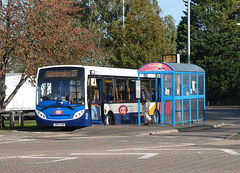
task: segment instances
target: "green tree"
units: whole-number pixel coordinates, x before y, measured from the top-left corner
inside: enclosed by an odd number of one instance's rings
[[[170,53],[175,54],[177,49],[177,41],[176,43],[177,35],[177,30],[175,26],[175,21],[171,15],[168,15],[163,18],[163,21],[165,25],[165,27],[164,27],[166,31],[165,32],[165,38],[167,43],[170,44]]]
[[[81,6],[84,10],[79,13],[84,17],[80,18],[81,22],[85,28],[93,30],[96,34],[100,35],[100,38],[97,40],[99,44],[98,45],[99,51],[100,53],[98,58],[96,59],[93,57],[91,64],[92,65],[106,66],[110,66],[109,62],[108,64],[108,60],[109,58],[110,60],[113,55],[111,44],[109,44],[108,39],[109,36],[108,33],[117,22],[122,21],[123,15],[122,8],[123,10],[123,5],[121,0],[94,0],[90,1],[88,0],[84,0],[81,2]],[[129,7],[128,8],[128,3],[125,3],[125,16],[128,11]]]
[[[0,68],[0,105],[2,110],[9,103],[23,83],[31,76],[36,76],[37,67],[49,65],[72,64],[78,64],[82,59],[86,59],[86,57],[91,57],[96,51],[96,45],[94,41],[94,34],[80,26],[77,19],[79,10],[81,10],[73,1],[57,0],[48,0],[42,1],[30,0],[26,1],[22,0],[8,0],[7,6],[2,5],[0,13],[1,20],[0,35],[0,57],[1,61]],[[11,95],[5,100],[5,90],[4,83],[5,75],[9,70],[13,72],[19,72],[23,73],[21,80]],[[9,68],[14,66],[14,68]]]
[[[95,0],[91,1],[87,0],[82,0],[82,6],[84,9],[80,14],[84,16],[80,19],[86,28],[90,28],[95,30],[95,32],[101,34],[101,38],[99,40],[99,47],[101,54],[99,61],[95,61],[96,65],[113,66],[113,59],[116,59],[116,46],[122,44],[123,44],[122,40],[116,37],[121,37],[122,32],[115,32],[117,28],[119,31],[123,25],[123,7],[122,0]],[[147,5],[144,10],[150,11],[147,13],[152,13],[157,21],[156,26],[158,23],[163,35],[166,40],[168,44],[171,44],[171,47],[169,53],[176,53],[176,28],[174,25],[174,19],[170,16],[165,17],[164,19],[160,17],[161,9],[158,5],[157,0],[149,0],[143,5]],[[128,20],[128,16],[131,11],[133,5],[136,1],[129,0],[125,0],[124,7],[125,27],[127,30]],[[116,34],[121,34],[118,36],[114,35]],[[157,34],[159,32],[154,32]],[[161,55],[158,56],[161,57]]]
[[[235,93],[239,88],[239,82],[235,79],[239,78],[240,60],[240,27],[236,25],[240,20],[240,0],[223,0],[219,1],[213,0],[191,0],[191,62],[199,65],[205,68],[206,72],[207,99],[214,103],[218,99],[223,99],[228,96],[231,97],[231,93]],[[186,61],[187,50],[186,52],[187,44],[187,11],[185,15],[180,23],[178,27],[178,49],[183,49],[183,55]],[[187,1],[183,2],[187,5]]]
[[[234,59],[222,60],[221,56],[217,56],[219,57],[205,57],[203,61],[202,59],[199,63],[205,70],[206,74],[206,80],[207,96],[209,101],[214,104],[230,104],[228,103],[240,104],[239,97],[237,97],[238,91],[239,91],[240,81],[239,79],[240,75],[240,70],[239,72],[240,67],[239,63],[236,63]]]
[[[131,0],[131,9],[127,14],[124,29],[119,23],[115,25],[109,34],[114,46],[115,57],[112,58],[110,62],[116,67],[133,68],[139,68],[143,65],[149,62],[153,61],[157,61],[161,60],[161,56],[164,54],[170,53],[170,45],[166,42],[164,30],[164,25],[162,20],[159,15],[159,11],[154,10],[151,8],[152,4],[150,1],[142,0]]]

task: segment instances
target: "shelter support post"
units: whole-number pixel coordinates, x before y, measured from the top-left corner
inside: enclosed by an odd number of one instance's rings
[[[163,76],[161,73],[161,87],[162,85],[161,90],[161,126],[163,126],[164,122],[164,107],[163,94],[164,94],[163,89]]]
[[[206,102],[206,98],[204,97],[204,105],[203,103],[204,107],[204,125],[206,122],[206,115],[205,110],[206,112],[206,104],[205,104]],[[205,91],[206,93],[205,84],[205,73],[203,76],[203,87],[204,91],[203,92],[205,97],[206,94]]]
[[[188,99],[189,105],[189,109],[188,107],[189,111],[189,125],[193,124],[192,123],[191,112],[191,99],[190,98]],[[188,88],[189,94],[191,97],[191,75],[189,72],[188,76],[189,74],[189,83]]]
[[[199,98],[197,98],[197,124],[199,124]],[[198,78],[199,75],[196,75],[197,84],[196,89],[197,87],[197,95],[199,95],[199,91],[198,84],[199,83]]]
[[[182,122],[182,127],[184,124],[184,105],[183,107],[184,103],[184,101],[185,100],[181,99],[181,114],[182,118],[181,116],[182,120],[181,118]],[[183,74],[181,74],[181,95],[183,95]]]
[[[140,111],[140,98],[138,98],[138,126],[141,126],[141,122]],[[140,80],[140,77],[138,73],[138,80]]]
[[[158,89],[158,84],[157,80],[158,78],[158,74],[156,74],[155,81],[155,97],[156,95],[155,99],[156,109],[155,110],[156,118],[156,122],[154,123],[158,124],[159,120],[158,121],[159,117],[158,114],[159,116],[158,111],[158,103],[157,105],[158,101],[158,92],[157,87]]]

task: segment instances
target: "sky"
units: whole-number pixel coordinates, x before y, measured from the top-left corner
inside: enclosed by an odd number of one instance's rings
[[[187,10],[187,7],[185,7],[183,0],[158,0],[158,5],[161,7],[162,11],[162,17],[168,15],[172,15],[175,20],[175,25],[177,26],[179,23],[181,19],[181,15],[182,16],[185,14],[182,12]]]

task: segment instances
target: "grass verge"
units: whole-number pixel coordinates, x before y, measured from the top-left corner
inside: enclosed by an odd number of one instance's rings
[[[36,121],[34,120],[24,120],[24,125],[22,128],[21,125],[17,122],[15,122],[14,125],[14,129],[11,130],[16,130],[35,128],[37,127]],[[4,127],[1,128],[3,129],[0,129],[0,131],[6,131],[10,130],[10,128],[9,121],[7,120],[5,121],[4,122]]]

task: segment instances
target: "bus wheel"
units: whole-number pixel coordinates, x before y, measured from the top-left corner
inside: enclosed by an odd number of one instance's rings
[[[112,113],[108,113],[107,116],[106,121],[106,125],[114,125],[114,117]]]

